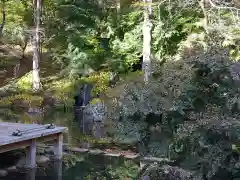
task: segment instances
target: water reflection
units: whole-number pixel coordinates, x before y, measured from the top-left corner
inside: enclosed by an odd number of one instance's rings
[[[50,166],[46,169],[38,168],[23,172],[11,173],[3,179],[8,180],[65,180],[105,180],[103,179],[110,180],[127,180],[125,179],[131,180],[135,179],[138,171],[139,166],[132,161],[114,157],[114,158],[103,156],[89,156],[91,155],[85,157],[80,161],[75,164],[75,165],[68,168],[60,161],[55,161],[54,166]]]
[[[50,162],[54,165],[53,166],[51,169],[50,166],[46,169],[41,169],[40,167],[17,172],[11,173],[6,177],[5,176],[5,180],[39,180],[44,178],[46,180],[62,180],[63,170],[62,172],[63,162],[59,160],[58,161]]]
[[[36,175],[36,168],[34,168],[29,170],[28,170],[26,174],[26,180],[35,180],[36,178],[35,179]]]
[[[53,178],[59,180],[85,180],[89,179],[94,180],[99,178],[102,180],[105,178],[110,180],[113,179],[125,180],[127,175],[132,173],[135,174],[135,170],[138,168],[136,164],[125,164],[124,160],[120,159],[112,159],[111,162],[106,162],[105,156],[95,157],[89,157],[86,159],[82,160],[69,169],[67,169],[63,166],[58,161],[54,162],[54,167],[49,171],[45,174],[39,173],[39,170],[29,172],[22,177],[22,173],[18,173],[15,177],[11,175],[11,178],[6,178],[6,180],[24,180],[28,179],[35,180],[41,179],[49,180],[53,180]],[[85,118],[83,113],[80,109],[75,111],[66,113],[58,112],[50,113],[52,114],[37,115],[34,113],[20,113],[16,113],[14,117],[20,121],[18,122],[23,122],[28,119],[29,123],[34,123],[31,121],[38,121],[44,124],[54,123],[54,124],[68,127],[68,140],[67,140],[70,145],[87,148],[91,147],[93,145],[91,139],[81,139],[84,137],[92,138],[95,140],[105,137],[106,131],[104,127],[104,123],[108,123],[108,121],[102,122],[94,122],[94,120],[89,117]],[[115,134],[116,139],[115,141],[125,140],[129,137],[129,141],[124,142],[130,143],[133,145],[137,136],[142,140],[140,141],[146,141],[144,146],[148,146],[150,139],[150,132],[148,127],[144,125],[143,127],[139,126],[142,124],[130,121],[119,122],[120,126],[114,130],[113,134]],[[1,118],[10,122],[14,118],[8,118]],[[118,178],[115,178],[116,171],[120,171],[119,172]],[[161,136],[157,135],[156,138],[163,137]],[[22,118],[25,116],[28,116],[28,118]],[[159,142],[159,138],[155,140]],[[119,139],[116,135],[118,133]],[[111,137],[115,137],[112,134]],[[135,178],[129,178],[130,180]],[[135,175],[131,177],[136,177]],[[122,132],[121,134],[120,129]],[[104,146],[105,149],[105,143]]]

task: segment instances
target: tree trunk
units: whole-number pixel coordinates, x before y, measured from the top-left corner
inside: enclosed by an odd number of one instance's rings
[[[151,6],[152,0],[143,0],[144,4],[145,2],[144,11],[144,15],[143,32],[143,64],[142,69],[144,73],[144,82],[147,83],[149,82],[149,79],[151,75],[151,34],[152,26],[151,17],[150,19],[152,12],[152,8]]]
[[[207,6],[206,8],[207,4],[207,0],[200,0],[199,3],[200,6],[202,10],[204,17],[203,22],[203,26],[206,32],[208,32],[208,22],[207,9],[206,10]]]
[[[6,20],[6,16],[5,5],[5,0],[1,0],[2,4],[2,10],[1,8],[2,12],[2,22],[0,26],[0,36],[2,36],[3,31]]]
[[[116,7],[118,14],[120,12],[121,6],[121,0],[116,0]]]
[[[41,85],[39,73],[40,71],[39,65],[40,57],[40,39],[39,35],[40,21],[41,3],[40,0],[35,0],[34,4],[32,5],[36,5],[34,7],[34,12],[35,26],[35,30],[33,36],[33,75],[33,89],[34,91],[38,91],[42,88]]]

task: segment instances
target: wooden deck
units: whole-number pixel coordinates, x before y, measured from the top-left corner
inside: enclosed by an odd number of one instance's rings
[[[67,132],[67,128],[63,127],[57,127],[49,125],[26,124],[14,123],[10,123],[0,122],[0,153],[1,153],[22,148],[27,148],[27,152],[26,156],[27,160],[27,164],[26,165],[31,168],[36,166],[36,146],[38,142],[54,141],[55,153],[55,158],[61,160],[62,156],[63,134]],[[16,131],[15,135],[12,134]]]

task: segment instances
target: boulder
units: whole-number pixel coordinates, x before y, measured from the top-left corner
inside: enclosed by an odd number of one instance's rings
[[[54,147],[52,146],[50,146],[43,151],[47,154],[54,154]]]
[[[102,150],[98,149],[91,149],[93,150],[89,150],[89,153],[92,155],[97,155],[104,154],[104,152]]]
[[[11,166],[6,169],[8,172],[13,172],[17,171],[17,167],[15,166]]]
[[[99,101],[92,102],[88,105],[85,107],[84,111],[84,115],[85,115],[87,119],[92,120],[95,122],[101,122],[103,121],[105,116],[106,108],[104,104],[104,103],[99,100]]]
[[[47,157],[42,155],[38,156],[36,158],[36,164],[41,165],[42,165],[48,162],[49,161],[51,160]],[[21,157],[23,158],[19,158],[21,159],[17,162],[16,167],[19,168],[24,168],[26,165],[26,157]]]
[[[18,161],[16,165],[17,168],[24,168],[26,164],[26,157],[21,157]]]
[[[46,163],[50,161],[51,160],[47,157],[42,155],[41,156],[37,156],[36,159],[36,163],[39,165],[45,164]]]
[[[7,170],[1,169],[0,170],[0,177],[4,177],[8,175],[8,174]]]

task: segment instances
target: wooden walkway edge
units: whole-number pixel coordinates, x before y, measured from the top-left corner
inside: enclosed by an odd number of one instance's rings
[[[26,158],[26,168],[35,168],[36,166],[36,151],[37,143],[40,143],[48,141],[54,141],[54,149],[55,159],[61,159],[62,157],[63,139],[63,134],[67,132],[67,128],[65,127],[56,127],[52,125],[25,124],[0,122],[0,153],[1,153],[18,149],[22,148],[26,148],[27,149]],[[14,133],[15,131],[15,135],[13,135]]]

